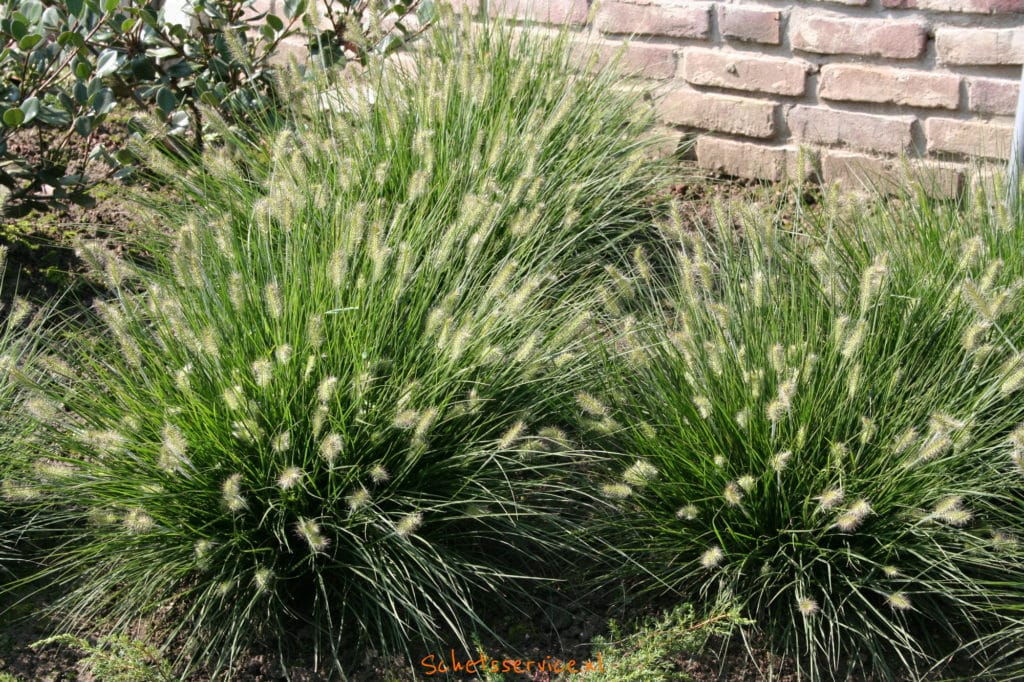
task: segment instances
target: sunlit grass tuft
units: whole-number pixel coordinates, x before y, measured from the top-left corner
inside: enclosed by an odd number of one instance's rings
[[[652,310],[631,343],[646,352],[617,356],[607,388],[609,417],[624,425],[612,447],[628,454],[604,484],[622,511],[604,530],[603,537],[646,567],[622,569],[652,589],[737,599],[768,636],[815,680],[847,675],[917,676],[962,646],[977,656],[979,635],[989,643],[1011,640],[1007,608],[1018,602],[1023,562],[1019,544],[1024,483],[1016,428],[1024,419],[1020,398],[1021,304],[1023,220],[1011,221],[980,198],[963,206],[941,205],[914,195],[885,204],[880,200],[850,205],[833,196],[819,210],[801,209],[787,222],[763,209],[741,210],[742,233],[723,210],[721,223],[689,233],[667,230],[677,242],[667,294],[653,289],[648,299],[668,303]],[[637,462],[647,471],[638,481]]]

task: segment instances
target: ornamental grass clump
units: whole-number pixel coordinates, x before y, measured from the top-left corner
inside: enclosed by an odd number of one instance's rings
[[[357,651],[409,652],[420,642],[451,646],[468,641],[500,603],[529,601],[554,567],[593,551],[577,542],[576,526],[593,502],[577,478],[587,465],[562,424],[591,365],[581,345],[591,334],[590,292],[581,281],[582,242],[599,251],[629,232],[646,209],[641,191],[653,177],[639,165],[635,123],[606,75],[590,81],[566,69],[568,45],[531,39],[516,43],[509,28],[464,35],[439,53],[453,68],[441,68],[427,55],[419,78],[383,80],[372,107],[318,112],[275,136],[266,156],[212,157],[206,169],[182,170],[153,214],[175,229],[169,239],[148,244],[153,263],[143,272],[98,249],[81,249],[115,294],[95,304],[96,326],[64,338],[65,351],[36,389],[64,410],[38,425],[64,475],[26,480],[40,494],[39,513],[68,532],[41,579],[70,587],[55,604],[72,629],[102,617],[122,633],[139,618],[157,617],[188,659],[223,673],[254,640],[286,652],[296,650],[287,633],[302,635],[314,664],[338,668]]]
[[[320,217],[365,201],[371,214],[436,222],[434,261],[465,257],[458,251],[484,246],[488,259],[536,248],[543,259],[560,258],[562,269],[577,273],[650,228],[667,175],[665,163],[651,161],[653,108],[638,89],[625,89],[613,66],[597,70],[598,55],[567,30],[551,36],[495,20],[484,24],[442,23],[432,28],[418,51],[399,62],[385,61],[341,80],[334,72],[279,83],[291,107],[278,118],[290,120],[286,129],[239,136],[226,127],[220,133],[240,145],[205,159],[201,168],[186,169],[149,150],[154,172],[175,181],[180,191],[162,211],[185,223],[190,209],[178,201],[183,194],[202,206],[217,204],[230,211],[252,211],[252,217],[283,231],[300,222],[316,230]],[[465,223],[494,230],[464,236]],[[248,146],[241,140],[259,136],[260,145]],[[210,191],[210,186],[231,185],[232,191]],[[361,194],[370,185],[374,188],[370,198]]]
[[[1024,433],[1021,309],[1023,221],[1008,221],[982,199],[968,206],[946,206],[909,196],[886,206],[879,202],[845,208],[834,196],[821,210],[776,216],[762,209],[743,211],[740,233],[723,210],[719,224],[689,232],[668,228],[679,248],[666,270],[674,283],[664,292],[639,275],[635,279],[659,304],[623,343],[604,394],[579,400],[579,414],[619,424],[610,448],[625,453],[602,490],[621,510],[603,529],[603,537],[631,556],[622,571],[654,590],[736,598],[778,650],[791,656],[811,679],[917,676],[962,647],[979,661],[1013,636],[1010,628],[1024,570],[1021,553]]]

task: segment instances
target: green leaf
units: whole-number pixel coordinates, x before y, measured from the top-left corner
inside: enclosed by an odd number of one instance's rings
[[[29,29],[28,22],[23,19],[24,18],[14,17],[10,25],[10,34],[17,40],[19,40],[27,34]]]
[[[38,116],[39,121],[49,126],[60,127],[67,127],[71,122],[71,117],[68,112],[44,105],[40,109]]]
[[[69,16],[76,17],[81,17],[83,14],[83,10],[85,6],[84,0],[65,0],[65,1]]]
[[[438,17],[437,8],[433,0],[423,0],[419,5],[416,13],[422,24],[430,23],[436,21]]]
[[[146,51],[146,55],[153,58],[162,59],[176,56],[178,53],[175,48],[166,46],[164,47],[152,48]]]
[[[97,62],[95,77],[100,78],[113,73],[117,70],[119,65],[118,54],[114,50],[106,49],[101,52]]]
[[[158,107],[165,115],[168,114],[176,108],[178,104],[177,96],[167,87],[161,87],[156,94],[156,102]]]
[[[21,104],[20,109],[24,114],[24,118],[23,123],[31,122],[38,114],[40,109],[40,102],[37,96],[33,96],[28,98]]]
[[[186,78],[194,73],[192,66],[186,61],[182,60],[175,63],[171,64],[165,68],[164,73],[169,77],[173,79],[181,79]]]
[[[80,80],[86,80],[92,75],[93,71],[91,64],[84,60],[80,60],[74,65],[73,69],[75,76]]]
[[[47,31],[56,31],[64,22],[64,21],[57,7],[52,6],[45,9],[41,18],[41,24]]]
[[[88,103],[89,97],[88,89],[85,83],[80,81],[75,83],[72,89],[73,96],[79,105],[85,105]]]
[[[268,25],[276,32],[280,32],[284,30],[284,23],[281,18],[277,16],[272,14],[268,14],[265,20],[267,25]]]
[[[58,45],[65,48],[72,47],[80,49],[85,47],[85,41],[82,35],[75,31],[64,31],[58,36],[57,41]]]
[[[19,7],[20,12],[30,24],[37,24],[40,20],[44,9],[42,3],[37,0],[24,0]]]
[[[133,58],[130,64],[131,71],[133,76],[140,81],[149,81],[156,78],[156,71],[155,60],[144,55]]]
[[[304,13],[306,9],[306,0],[284,0],[284,13],[287,18],[290,19],[294,18]]]
[[[18,42],[18,47],[22,50],[27,52],[37,45],[42,39],[42,35],[35,33],[29,33],[22,37]]]
[[[99,115],[104,115],[110,112],[114,107],[116,103],[116,98],[112,89],[108,88],[102,88],[91,97],[91,108]]]
[[[93,126],[93,120],[91,116],[80,116],[75,119],[73,125],[76,132],[83,137],[87,137],[92,132]]]
[[[111,13],[115,11],[118,7],[120,3],[120,0],[103,0],[102,6],[104,13]]]
[[[26,117],[25,113],[20,108],[10,108],[5,111],[2,117],[4,125],[10,128],[14,128],[17,127],[23,123]]]

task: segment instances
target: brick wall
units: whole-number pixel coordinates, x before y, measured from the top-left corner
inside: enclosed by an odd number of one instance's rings
[[[1024,51],[1024,0],[724,0],[713,2],[678,0],[605,0],[595,8],[586,0],[490,0],[490,13],[573,25],[611,51],[628,39],[624,64],[634,75],[657,82],[659,120],[676,135],[696,138],[695,156],[702,167],[738,177],[780,180],[794,172],[800,147],[825,182],[849,183],[866,174],[877,180],[896,176],[900,157],[918,158],[940,193],[954,193],[962,186],[964,170],[974,161],[1007,158]],[[476,10],[479,0],[458,0],[456,6]]]

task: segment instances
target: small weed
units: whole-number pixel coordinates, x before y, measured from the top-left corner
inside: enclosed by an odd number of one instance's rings
[[[95,680],[106,682],[170,682],[175,679],[170,664],[163,659],[157,649],[140,641],[118,635],[100,638],[94,645],[85,639],[67,634],[61,634],[32,643],[31,648],[36,649],[51,645],[71,647],[85,655],[80,663],[86,673],[91,674]]]

